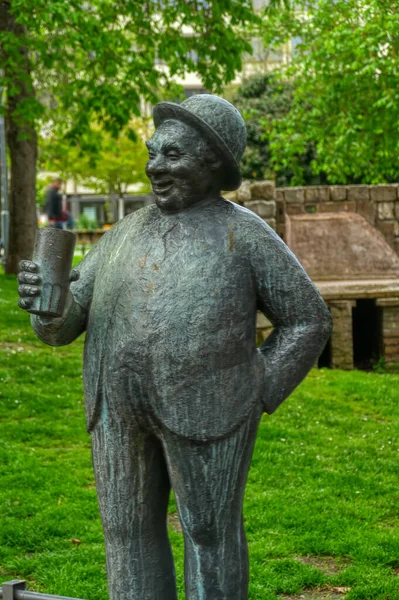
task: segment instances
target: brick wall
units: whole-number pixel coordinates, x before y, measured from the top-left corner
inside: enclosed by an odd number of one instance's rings
[[[377,300],[377,305],[382,309],[382,353],[385,359],[385,363],[388,370],[399,371],[399,298],[382,299]]]
[[[276,201],[284,204],[287,215],[324,212],[355,212],[363,216],[368,222],[382,233],[389,244],[399,254],[399,183],[390,185],[375,185],[369,186],[363,185],[341,186],[318,186],[290,188],[276,188]]]
[[[270,181],[254,182],[245,181],[238,191],[226,194],[226,197],[254,211],[279,233],[284,240],[285,234],[285,216],[309,213],[328,212],[355,212],[361,215],[381,232],[391,247],[399,254],[399,184],[381,185],[318,186],[283,188],[275,188],[274,182]]]
[[[360,214],[383,234],[390,246],[399,254],[399,184],[383,185],[319,186],[284,188],[276,188],[273,181],[252,182],[245,181],[238,191],[226,194],[228,198],[252,210],[267,222],[284,240],[286,229],[286,215],[311,214],[327,212],[351,212]],[[348,369],[353,368],[352,311],[354,303],[350,301],[329,302],[334,322],[334,328],[331,345],[332,367]],[[382,350],[388,368],[399,368],[399,298],[393,299],[380,299],[376,302],[382,309]],[[272,331],[272,325],[260,314],[257,325],[258,343],[262,343]]]
[[[234,192],[229,192],[224,194],[225,197],[251,210],[263,219],[284,238],[285,232],[285,209],[284,202],[276,200],[276,190],[274,181],[268,181],[254,182],[244,181],[240,189]]]

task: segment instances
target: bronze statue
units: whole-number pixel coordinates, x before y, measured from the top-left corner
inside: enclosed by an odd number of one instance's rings
[[[330,315],[321,297],[289,249],[260,217],[222,197],[221,190],[234,190],[240,186],[239,164],[246,142],[245,124],[239,112],[228,102],[213,95],[197,95],[179,105],[163,101],[154,108],[155,132],[148,144],[149,158],[147,169],[156,202],[120,220],[83,259],[74,275],[63,316],[55,320],[32,315],[33,329],[46,344],[66,345],[86,330],[84,358],[84,383],[88,430],[91,434],[96,484],[105,537],[109,587],[111,600],[176,600],[175,573],[167,532],[167,507],[171,486],[175,495],[185,541],[185,580],[187,600],[246,600],[248,592],[248,557],[242,517],[244,490],[261,412],[272,413],[303,379],[320,354],[330,334]],[[20,277],[20,306],[28,310],[35,295],[40,294],[40,274],[34,262],[24,260]],[[274,325],[274,331],[259,350],[255,343],[257,309],[262,311]]]

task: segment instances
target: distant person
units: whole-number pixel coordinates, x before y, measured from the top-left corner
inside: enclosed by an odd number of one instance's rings
[[[49,227],[53,227],[64,230],[66,221],[63,209],[62,195],[60,191],[62,185],[62,181],[60,178],[56,178],[47,188],[46,195],[45,212],[48,218]]]

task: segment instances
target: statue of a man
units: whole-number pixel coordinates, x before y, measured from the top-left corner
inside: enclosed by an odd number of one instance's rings
[[[155,132],[148,144],[149,158],[147,169],[156,203],[127,216],[108,231],[78,266],[79,279],[71,284],[63,317],[47,320],[32,315],[33,330],[49,345],[67,345],[85,331],[84,383],[88,430],[91,435],[96,484],[105,538],[109,587],[111,600],[176,600],[175,574],[167,532],[167,505],[173,487],[185,541],[185,580],[187,600],[246,600],[248,592],[248,556],[242,517],[244,490],[261,412],[272,413],[303,379],[320,354],[330,334],[330,317],[323,300],[289,249],[262,219],[253,213],[221,197],[221,190],[236,190],[241,184],[239,165],[246,143],[245,125],[238,111],[224,99],[210,95],[197,95],[179,105],[163,101],[154,108]],[[40,274],[34,262],[24,260],[19,278],[20,306],[29,309],[33,295],[40,294]],[[257,309],[264,313],[275,328],[259,350],[255,343]]]

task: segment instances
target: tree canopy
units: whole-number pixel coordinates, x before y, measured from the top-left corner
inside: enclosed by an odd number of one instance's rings
[[[305,171],[299,160],[309,143],[315,143],[317,151],[311,165],[314,174],[325,173],[331,183],[381,183],[399,180],[399,168],[397,158],[399,151],[399,5],[396,0],[297,0],[269,13],[262,33],[266,44],[278,45],[291,39],[295,47],[292,62],[281,71],[280,75],[295,85],[292,107],[285,117],[275,122],[271,134],[272,159],[277,169],[290,168],[294,171],[293,184],[302,184],[305,180]]]
[[[50,135],[41,140],[39,147],[39,165],[46,171],[55,172],[65,180],[72,179],[77,183],[92,189],[97,193],[122,197],[127,193],[129,187],[133,184],[141,184],[140,191],[149,192],[151,187],[145,174],[145,166],[148,159],[148,153],[144,140],[152,135],[153,127],[149,119],[137,118],[131,120],[129,125],[136,133],[136,139],[132,140],[123,130],[117,138],[97,126],[92,126],[91,139],[96,148],[91,152],[87,149],[83,151],[80,145],[72,145],[67,141],[58,138],[56,134]]]
[[[132,115],[140,115],[143,101],[156,102],[162,90],[169,90],[172,76],[183,76],[187,71],[198,72],[206,88],[220,90],[225,82],[231,80],[241,65],[241,55],[249,46],[243,31],[255,19],[249,0],[222,0],[204,3],[197,0],[176,0],[172,2],[132,0],[92,0],[85,2],[78,0],[8,0],[9,12],[19,30],[1,30],[0,40],[5,63],[2,81],[11,96],[19,86],[18,78],[26,79],[25,57],[21,56],[21,47],[26,48],[31,75],[31,84],[35,93],[18,107],[18,116],[28,121],[62,114],[69,129],[69,135],[79,138],[93,121],[99,122],[109,131],[116,134],[128,123]]]
[[[3,70],[0,76],[0,87],[5,86],[7,99],[6,107],[7,137],[11,161],[11,184],[10,203],[11,221],[8,272],[16,272],[19,259],[29,257],[32,251],[36,224],[35,187],[38,130],[50,121],[53,127],[57,124],[59,135],[84,149],[95,143],[90,133],[94,122],[115,137],[123,128],[133,140],[136,132],[130,127],[131,117],[140,115],[144,103],[154,103],[163,96],[176,97],[173,81],[189,71],[197,73],[208,90],[219,91],[240,70],[242,53],[249,51],[248,30],[258,22],[250,0],[88,0],[0,0],[0,60]]]
[[[271,73],[258,74],[243,82],[234,95],[233,101],[242,114],[246,123],[247,131],[247,146],[241,164],[242,176],[247,179],[274,179],[279,186],[288,186],[296,175],[289,165],[279,165],[274,163],[270,146],[270,140],[273,129],[279,121],[289,113],[293,103],[294,86],[286,81],[280,80]],[[308,142],[303,153],[295,157],[296,162],[301,168],[305,185],[325,183],[323,174],[318,175],[312,172],[311,164],[314,159],[315,145]]]

